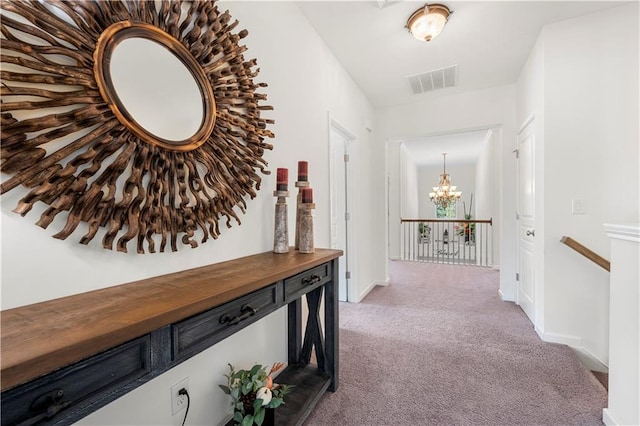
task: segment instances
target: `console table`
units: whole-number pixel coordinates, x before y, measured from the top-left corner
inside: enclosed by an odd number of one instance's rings
[[[270,252],[8,310],[1,311],[1,391],[2,425],[69,424],[85,416],[281,307],[288,306],[288,366],[276,380],[295,386],[287,396],[285,404],[276,410],[277,425],[301,424],[326,390],[335,391],[338,385],[338,258],[342,251],[317,248],[313,254],[300,254],[294,251],[284,254]],[[309,312],[303,341],[301,298],[307,296]],[[320,305],[324,296],[324,333],[320,324]],[[317,365],[309,364],[314,348]]]

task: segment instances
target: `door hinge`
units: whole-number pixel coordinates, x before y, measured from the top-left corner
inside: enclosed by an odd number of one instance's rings
[[[516,212],[515,216],[516,220],[519,220],[520,216],[519,217],[519,212]]]
[[[350,271],[346,271],[345,274],[345,278],[347,279],[351,279],[351,275]]]
[[[345,212],[345,221],[349,221],[350,219],[350,214],[349,212]]]
[[[516,281],[519,281],[519,273],[516,273]]]
[[[349,160],[349,154],[344,154],[344,162],[349,162],[350,158]]]
[[[515,153],[516,159],[519,159],[519,149],[515,149],[514,151],[513,149],[513,153]]]

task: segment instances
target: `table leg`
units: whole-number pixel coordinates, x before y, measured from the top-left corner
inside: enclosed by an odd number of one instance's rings
[[[288,304],[288,363],[291,365],[296,365],[300,363],[300,352],[302,344],[302,332],[301,328],[302,308],[301,299],[299,298]]]
[[[333,392],[337,390],[339,382],[339,303],[338,295],[339,275],[338,259],[332,260],[332,279],[329,283],[325,284],[325,297],[324,301],[325,313],[325,341],[326,347],[325,349],[326,359],[324,371],[332,380],[328,389]]]

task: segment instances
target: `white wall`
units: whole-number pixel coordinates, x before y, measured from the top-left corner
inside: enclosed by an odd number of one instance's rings
[[[276,109],[264,115],[277,120],[272,129],[276,135],[273,151],[265,154],[270,170],[287,166],[294,176],[298,160],[307,160],[317,208],[315,212],[315,240],[318,247],[329,247],[328,111],[357,136],[352,153],[357,182],[376,182],[385,155],[371,150],[375,136],[363,127],[364,120],[375,121],[373,108],[294,4],[283,2],[223,2],[221,9],[229,8],[232,16],[240,21],[240,27],[249,29],[247,58],[257,57],[261,71],[257,80],[267,82],[268,103]],[[44,208],[38,205],[25,219],[11,212],[24,191],[17,189],[2,196],[2,305],[5,309],[231,259],[272,249],[275,175],[264,176],[263,186],[256,199],[248,201],[247,215],[241,216],[242,225],[223,230],[219,239],[210,241],[194,250],[184,247],[175,253],[137,255],[134,250],[127,254],[102,250],[99,238],[86,247],[77,242],[82,233],[75,234],[63,242],[50,237],[63,226],[59,219],[46,231],[34,225]],[[84,419],[80,424],[180,424],[183,412],[172,418],[170,408],[170,387],[184,377],[189,376],[192,402],[187,424],[217,424],[227,413],[228,398],[216,386],[222,381],[227,361],[240,367],[255,362],[269,363],[286,359],[285,311],[281,310],[137,389]],[[384,264],[384,217],[370,214],[371,208],[384,205],[384,195],[379,195],[381,186],[360,184],[356,201],[356,239],[360,242],[356,260],[359,266],[359,288],[365,289],[373,282],[382,282],[386,279]],[[293,237],[295,211],[289,204],[290,237]]]
[[[606,224],[605,229],[611,240],[611,252],[610,333],[609,355],[610,359],[608,397],[608,406],[603,411],[603,421],[607,426],[622,425],[640,425],[640,266],[638,262],[640,255],[640,224]]]
[[[463,201],[466,203],[467,211],[470,206],[470,196],[475,190],[476,171],[475,164],[471,163],[465,164],[447,164],[447,172],[450,176],[451,181],[453,185],[457,186],[457,190],[462,192],[462,198],[458,201],[456,210],[457,218],[463,219]],[[419,218],[436,218],[436,211],[435,206],[429,197],[429,193],[433,191],[433,187],[438,185],[440,179],[440,175],[443,171],[442,164],[435,166],[418,166],[419,196]],[[474,193],[474,206],[476,203]]]
[[[400,190],[401,188],[401,218],[407,219],[418,218],[419,183],[418,180],[418,169],[414,160],[403,143],[401,147],[400,157],[401,163],[400,167],[401,175]]]
[[[512,151],[515,147],[515,84],[456,94],[441,93],[436,96],[423,98],[416,102],[378,109],[378,123],[377,152],[384,153],[388,143],[397,140],[446,134],[464,130],[499,129],[499,147],[496,153],[498,173],[502,176],[499,201],[499,208],[494,218],[494,236],[499,238],[499,242],[502,248],[500,263],[500,289],[502,297],[507,300],[515,300],[515,241],[512,237],[515,233],[515,182],[516,164]],[[377,186],[382,187],[386,176],[381,174],[376,181]],[[385,210],[378,208],[385,215]]]
[[[614,222],[637,222],[639,214],[638,81],[638,3],[546,26],[522,74],[518,86],[518,123],[532,113],[536,113],[537,127],[536,141],[537,145],[536,206],[536,254],[544,264],[536,266],[536,287],[543,287],[544,311],[538,311],[538,328],[547,339],[579,341],[592,355],[606,363],[608,347],[608,273],[559,243],[562,235],[568,235],[605,257],[609,257],[609,245],[602,224]],[[585,215],[573,215],[570,205],[573,199],[584,201]],[[593,37],[595,27],[605,29]]]
[[[384,148],[385,156],[385,164],[387,172],[387,182],[382,182],[383,187],[387,187],[388,195],[386,205],[387,215],[387,222],[389,259],[394,260],[400,259],[401,199],[401,173],[400,156],[402,141],[393,141],[386,144]],[[375,213],[380,207],[373,210]]]
[[[384,147],[386,168],[388,181],[382,183],[388,192],[387,202],[388,222],[387,221],[389,259],[395,260],[400,259],[401,218],[407,219],[416,218],[419,213],[419,207],[418,170],[414,161],[407,150],[403,142],[399,140],[390,142]],[[376,207],[373,211],[377,212],[380,207]]]
[[[608,361],[608,274],[558,244],[561,235],[570,235],[603,256],[609,257],[609,242],[601,224],[638,220],[638,203],[639,171],[638,152],[638,3],[630,6],[617,8],[550,26],[545,29],[545,183],[545,287],[546,331],[581,336],[585,347],[604,362]],[[571,199],[584,200],[585,215],[571,215]],[[607,29],[593,40],[586,40],[596,27]],[[554,183],[564,181],[564,188]]]
[[[499,158],[499,130],[489,130],[484,140],[481,153],[476,164],[475,172],[475,189],[473,207],[473,218],[478,219],[498,219],[497,212],[499,212],[500,186],[497,182],[501,182],[500,169],[497,165]],[[494,244],[493,241],[500,241],[499,236],[500,227],[496,223],[492,223],[494,238],[489,240],[490,249],[492,254],[492,263],[494,268],[499,267],[500,257],[500,244]]]

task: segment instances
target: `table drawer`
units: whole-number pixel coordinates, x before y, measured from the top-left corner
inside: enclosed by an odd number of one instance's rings
[[[187,358],[220,341],[277,309],[278,303],[282,298],[281,281],[280,283],[261,289],[235,300],[172,325],[173,361]]]
[[[87,405],[95,404],[109,394],[122,388],[151,372],[151,348],[149,335],[147,335],[49,374],[25,384],[6,391],[2,393],[2,425],[10,425],[24,423],[55,422],[57,412],[62,417],[73,417],[73,412],[85,409]]]
[[[297,298],[314,288],[324,284],[331,280],[331,263],[326,263],[324,264],[287,279],[284,282],[284,291],[285,301]]]

